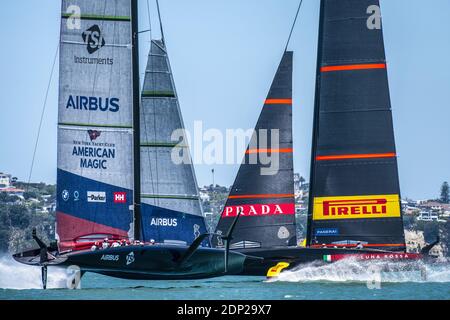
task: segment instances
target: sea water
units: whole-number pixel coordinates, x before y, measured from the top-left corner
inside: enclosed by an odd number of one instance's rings
[[[377,263],[364,263],[350,260],[346,260],[327,265],[308,264],[291,271],[285,271],[275,279],[268,280],[264,277],[247,277],[227,276],[203,280],[175,281],[138,281],[124,280],[88,273],[83,278],[79,290],[67,290],[67,270],[49,268],[48,290],[41,290],[40,268],[21,265],[6,256],[0,260],[0,300],[14,299],[101,300],[132,300],[136,299],[153,300],[195,300],[200,299],[225,300],[229,299],[248,300],[326,300],[395,299],[409,300],[418,299],[450,299],[450,264],[446,262],[434,265],[419,264],[412,269],[410,264],[392,263],[388,266]]]

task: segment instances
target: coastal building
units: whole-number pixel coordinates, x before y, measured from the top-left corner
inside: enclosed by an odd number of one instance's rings
[[[0,171],[0,190],[10,188],[11,186],[11,180],[12,176],[9,174],[1,173]]]
[[[439,216],[437,212],[433,211],[421,211],[419,217],[416,219],[419,221],[437,221],[439,220]]]
[[[208,193],[209,192],[204,191],[200,191],[199,194],[201,200],[204,201],[210,201],[210,197]]]
[[[19,189],[14,187],[12,183],[13,179],[11,174],[1,173],[0,171],[0,192],[3,193],[7,193],[8,195],[12,195],[20,197],[23,197],[25,190]]]

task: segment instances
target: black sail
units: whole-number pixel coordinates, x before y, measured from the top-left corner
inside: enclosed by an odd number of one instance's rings
[[[292,66],[293,52],[285,52],[256,126],[252,141],[258,140],[258,146],[250,143],[231,190],[216,231],[219,234],[226,234],[230,225],[239,211],[242,210],[242,214],[239,219],[234,232],[231,248],[264,248],[282,246],[295,245],[296,241],[292,141]],[[278,157],[278,165],[269,165],[260,157],[265,155]],[[214,246],[222,246],[223,242],[220,236],[213,239]],[[279,140],[279,146],[273,145],[276,140],[276,132],[278,132]],[[268,144],[264,147],[265,135],[267,131]]]
[[[405,250],[405,243],[400,202],[400,192],[394,135],[379,3],[379,0],[321,0],[315,112],[312,154],[311,186],[307,241],[310,246],[345,247],[355,247],[359,243],[365,247],[401,251]]]

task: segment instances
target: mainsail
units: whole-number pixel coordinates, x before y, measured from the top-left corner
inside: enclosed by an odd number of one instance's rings
[[[395,145],[380,11],[379,0],[322,0],[320,21],[317,74],[315,113],[312,154],[311,186],[307,241],[310,246],[346,247],[351,248],[359,244],[365,247],[392,250],[405,250],[405,244],[400,199],[400,193]]]
[[[265,248],[296,245],[295,211],[292,136],[292,66],[293,52],[285,52],[262,110],[253,135],[252,142],[258,142],[259,148],[251,143],[247,150],[228,198],[216,231],[219,234],[225,234],[238,212],[243,211],[234,231],[231,248]],[[263,154],[277,155],[279,160],[277,168],[270,169],[268,164],[261,160]],[[261,147],[261,143],[266,135],[271,137],[271,146]],[[220,236],[213,239],[214,246],[222,246],[223,242]],[[274,132],[279,132],[279,145],[274,147],[275,137]]]
[[[163,41],[154,41],[151,44],[142,95],[141,112],[141,175],[142,223],[143,239],[147,241],[153,239],[158,242],[177,242],[189,244],[201,234],[206,233],[206,228],[199,197],[198,189],[186,139],[183,134],[184,127],[166,48]],[[182,163],[176,163],[172,158],[173,153],[188,161]],[[181,133],[182,141],[171,139],[174,132]]]
[[[132,38],[131,0],[63,0],[60,48],[60,78],[59,89],[57,200],[57,234],[61,250],[70,249],[79,242],[84,242],[104,237],[127,238],[134,217],[129,207],[133,202],[133,133]]]

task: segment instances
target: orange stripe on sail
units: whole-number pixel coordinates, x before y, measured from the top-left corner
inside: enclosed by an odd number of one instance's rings
[[[231,195],[227,198],[232,199],[256,199],[275,198],[292,198],[296,196],[293,194],[259,194],[257,195]]]
[[[290,148],[286,148],[284,149],[250,149],[246,151],[246,154],[266,153],[292,153],[294,149]]]
[[[265,99],[265,104],[268,105],[279,104],[292,105],[292,99],[267,99],[266,101]]]
[[[354,70],[358,70],[379,69],[386,69],[386,64],[382,63],[380,64],[362,64],[350,65],[330,66],[325,66],[321,68],[321,72],[341,71]]]
[[[378,154],[357,154],[339,155],[321,156],[317,156],[316,159],[318,161],[335,160],[356,159],[361,159],[382,158],[392,158],[396,157],[396,153],[382,153]]]

